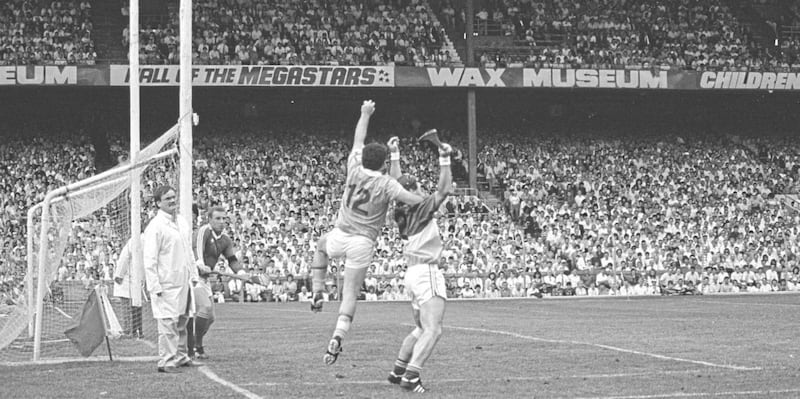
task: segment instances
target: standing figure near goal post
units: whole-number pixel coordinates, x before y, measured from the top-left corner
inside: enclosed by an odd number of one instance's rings
[[[143,288],[141,281],[137,282],[133,281],[131,268],[132,266],[132,253],[130,249],[130,239],[122,249],[117,260],[114,272],[114,286],[113,290],[114,296],[122,298],[124,306],[130,311],[125,316],[123,320],[123,329],[124,333],[136,338],[143,338],[142,324],[142,303],[136,304],[133,296],[141,292]],[[140,275],[144,275],[143,271]]]
[[[339,314],[335,329],[324,356],[325,363],[329,365],[335,363],[341,351],[341,342],[349,330],[356,310],[356,301],[367,270],[372,260],[376,240],[384,224],[390,203],[395,200],[413,205],[422,201],[421,197],[406,190],[393,178],[383,173],[389,151],[385,145],[377,143],[364,144],[370,119],[375,109],[374,101],[368,100],[361,105],[361,114],[355,130],[353,147],[347,161],[347,172],[346,185],[334,229],[319,239],[311,266],[314,296],[311,306],[312,311],[321,311],[325,278],[329,258],[344,258],[344,281]],[[399,162],[399,157],[391,162]]]
[[[439,267],[439,262],[443,248],[440,231],[435,219],[435,213],[453,189],[450,162],[451,147],[447,144],[440,144],[439,149],[440,176],[436,192],[426,197],[421,203],[413,205],[397,205],[394,215],[401,237],[406,241],[403,250],[408,266],[405,276],[405,286],[409,288],[415,328],[403,341],[393,370],[387,380],[393,384],[399,384],[404,390],[420,393],[427,391],[421,384],[420,372],[424,364],[431,354],[442,333],[442,326],[445,309],[446,292],[445,279]],[[424,195],[415,178],[404,174],[398,180],[406,190]],[[399,167],[396,171],[393,164],[391,174],[400,175]]]
[[[189,320],[188,327],[188,347],[189,355],[201,359],[207,358],[204,346],[204,338],[215,319],[215,313],[212,288],[208,280],[221,255],[226,258],[229,266],[236,274],[244,269],[236,256],[233,240],[225,233],[228,215],[224,207],[214,206],[208,210],[208,223],[201,226],[196,232],[194,252],[200,280],[194,288],[196,307],[196,313],[194,318]]]
[[[186,327],[190,312],[194,311],[194,303],[192,286],[199,280],[190,243],[191,229],[184,220],[177,215],[177,197],[175,189],[169,186],[159,186],[154,190],[153,197],[159,209],[155,217],[151,219],[142,237],[143,255],[147,289],[151,295],[152,311],[158,327],[159,372],[172,373],[179,372],[178,367],[199,366],[203,363],[194,361],[188,356]]]

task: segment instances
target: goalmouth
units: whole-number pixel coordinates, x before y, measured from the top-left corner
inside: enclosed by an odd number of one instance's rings
[[[126,284],[113,284],[114,270],[121,249],[132,237],[132,215],[148,220],[148,213],[142,205],[151,197],[153,189],[158,185],[169,184],[177,188],[180,182],[179,125],[175,125],[140,152],[137,161],[125,163],[105,172],[47,193],[44,200],[28,210],[27,269],[19,294],[12,299],[13,305],[0,305],[0,364],[16,364],[23,362],[77,358],[77,350],[64,334],[65,329],[80,313],[88,295],[96,283],[104,284],[109,290],[114,311],[122,326],[124,334],[120,339],[112,341],[115,357],[127,358],[156,354],[157,331],[143,286],[144,277],[142,267],[132,267]],[[134,306],[139,306],[139,315],[132,312]],[[139,241],[138,233],[131,241]]]

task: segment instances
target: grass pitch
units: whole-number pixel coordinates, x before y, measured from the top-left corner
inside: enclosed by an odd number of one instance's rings
[[[800,295],[744,295],[734,296],[678,297],[472,301],[449,301],[443,337],[421,375],[431,397],[456,398],[642,398],[751,397],[800,398],[800,346],[797,339],[800,316]],[[204,368],[184,369],[183,374],[157,374],[155,362],[82,362],[62,364],[0,367],[2,398],[150,398],[173,397],[210,398],[331,398],[413,397],[385,381],[402,339],[412,329],[409,303],[359,303],[352,330],[343,343],[344,351],[335,365],[327,367],[321,358],[337,317],[337,304],[327,303],[323,313],[313,315],[306,304],[223,304],[217,307],[217,320],[205,342],[210,358]]]

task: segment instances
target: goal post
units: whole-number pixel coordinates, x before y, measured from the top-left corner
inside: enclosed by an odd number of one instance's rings
[[[140,133],[141,122],[140,117],[140,106],[139,53],[140,49],[139,0],[130,0],[129,5],[129,69],[129,75],[135,78],[129,80],[129,150],[130,162],[135,163],[140,159],[141,144]],[[132,169],[130,196],[130,236],[129,247],[132,257],[130,261],[131,269],[131,281],[142,281],[145,277],[140,275],[143,268],[143,258],[140,232],[142,231],[141,224],[141,186],[139,168]],[[140,290],[130,291],[131,306],[142,306],[142,294]]]
[[[154,211],[138,204],[150,198],[155,187],[164,183],[179,187],[180,159],[179,149],[180,127],[175,125],[141,151],[136,161],[129,161],[105,172],[47,193],[44,201],[28,209],[27,271],[19,286],[21,290],[11,305],[0,304],[0,364],[16,364],[23,362],[77,358],[77,351],[64,334],[66,327],[79,314],[91,288],[99,281],[111,287],[116,260],[121,249],[131,237],[139,237],[131,232],[131,214],[148,221]],[[132,330],[128,314],[131,303],[138,296],[140,330],[135,337],[129,335],[112,342],[115,358],[136,357],[155,354],[156,328],[149,304],[143,304],[142,285],[143,273],[133,273],[137,267],[132,267],[132,287],[128,293],[115,292],[109,297],[124,296],[132,299],[127,303],[113,298],[112,304],[121,323]],[[142,187],[140,193],[133,192],[134,180]]]
[[[42,203],[42,222],[40,231],[39,262],[37,277],[36,296],[35,326],[33,357],[34,361],[40,361],[43,311],[45,285],[52,281],[53,263],[46,260],[60,258],[63,251],[61,247],[66,243],[56,242],[55,251],[46,244],[50,237],[51,214],[60,213],[72,220],[83,217],[96,211],[106,204],[98,203],[95,199],[95,192],[101,193],[106,192],[119,193],[110,196],[112,199],[121,194],[129,184],[133,184],[127,176],[130,172],[135,176],[137,170],[150,162],[176,154],[176,150],[172,149],[139,163],[131,163],[108,171],[50,192],[45,197]],[[70,203],[78,199],[83,203],[77,207]],[[49,256],[49,249],[52,253],[52,257]]]

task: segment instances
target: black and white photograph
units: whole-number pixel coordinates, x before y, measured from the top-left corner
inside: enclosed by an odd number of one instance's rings
[[[0,0],[0,398],[246,398],[550,398],[575,399],[800,398],[800,0]]]

